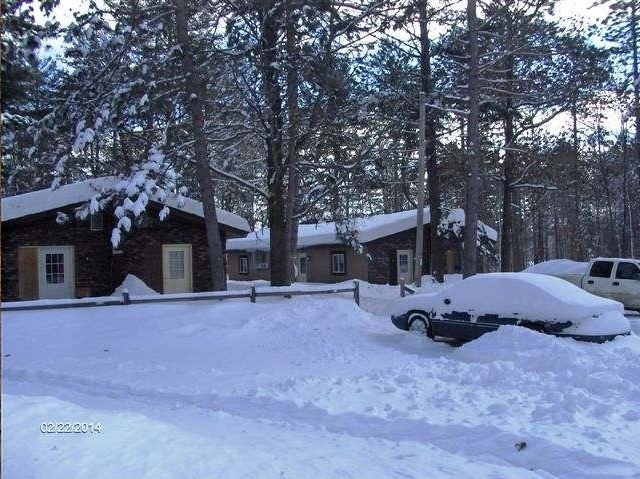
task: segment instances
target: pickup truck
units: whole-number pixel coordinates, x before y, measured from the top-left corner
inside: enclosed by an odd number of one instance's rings
[[[571,282],[592,294],[612,299],[623,303],[627,310],[640,311],[640,260],[634,259],[612,258],[594,258],[587,263],[584,274],[564,273],[547,273]]]

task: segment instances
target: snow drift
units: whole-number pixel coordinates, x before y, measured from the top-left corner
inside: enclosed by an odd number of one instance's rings
[[[122,284],[117,287],[111,295],[112,296],[122,296],[123,291],[128,291],[130,295],[156,295],[160,294],[148,286],[141,279],[136,276],[131,274],[127,274]]]

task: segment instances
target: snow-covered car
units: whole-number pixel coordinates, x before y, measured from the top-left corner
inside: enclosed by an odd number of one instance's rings
[[[474,276],[453,284],[437,293],[411,298],[407,306],[411,308],[404,314],[391,316],[393,324],[400,329],[423,331],[429,338],[440,337],[466,340],[472,340],[503,325],[517,325],[553,335],[589,341],[602,342],[612,339],[618,335],[630,333],[630,323],[624,315],[623,305],[619,302],[593,295],[559,278],[529,273],[488,273]]]

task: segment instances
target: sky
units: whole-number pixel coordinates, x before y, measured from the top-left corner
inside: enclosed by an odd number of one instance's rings
[[[608,6],[600,5],[593,7],[588,7],[593,2],[589,0],[559,0],[557,3],[555,8],[557,16],[563,19],[578,18],[583,19],[588,23],[602,22],[606,16],[608,11]]]
[[[575,18],[582,19],[589,23],[601,22],[607,14],[608,7],[603,5],[589,6],[594,2],[591,0],[557,0],[555,8],[555,12],[557,16],[563,19],[567,19]],[[59,5],[55,10],[55,18],[63,25],[68,25],[73,19],[73,12],[82,10],[87,8],[89,3],[87,0],[61,0]],[[45,18],[38,14],[37,21]]]
[[[608,13],[608,7],[604,5],[593,5],[595,0],[557,0],[555,7],[555,15],[561,19],[568,22],[575,20],[583,21],[586,25],[601,24]],[[73,20],[73,13],[86,9],[89,4],[88,0],[61,0],[59,4],[54,11],[54,18],[64,26],[69,25]],[[620,113],[608,110],[605,114],[605,126],[612,131],[618,131],[620,124]],[[63,42],[59,39],[52,39],[44,43],[50,47],[48,52],[43,56],[51,57],[57,55],[62,49]],[[553,120],[550,125],[551,129],[567,128],[571,121],[568,115],[559,115],[559,117]],[[36,9],[36,21],[46,21],[45,17]],[[459,5],[463,6],[466,2],[462,0]]]

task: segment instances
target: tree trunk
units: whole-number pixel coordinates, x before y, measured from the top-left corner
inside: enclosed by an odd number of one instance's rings
[[[512,223],[513,238],[512,242],[513,246],[512,251],[512,267],[513,271],[522,271],[525,266],[524,238],[525,234],[525,227],[523,219],[523,210],[522,189],[520,189],[512,192],[512,197],[516,207],[513,212]]]
[[[638,16],[638,3],[631,1],[631,13],[630,26],[631,36],[632,58],[632,79],[634,103],[633,108],[635,119],[635,147],[636,163],[638,182],[638,186],[640,189],[640,79],[638,53],[638,28],[637,24]]]
[[[436,155],[436,125],[433,110],[429,110],[426,116],[425,127],[425,153],[426,159],[427,183],[429,194],[430,224],[430,261],[431,273],[438,282],[443,282],[444,264],[444,248],[438,232],[438,227],[441,217],[440,185]],[[431,74],[430,40],[428,35],[427,0],[420,0],[418,4],[420,23],[420,78],[421,90],[425,92],[428,101],[430,101],[433,89]]]
[[[634,151],[635,149],[635,163],[637,183],[637,191],[640,191],[640,80],[638,50],[638,3],[631,1],[631,8],[630,28],[631,36],[632,60],[632,65],[633,105],[635,124]],[[630,243],[633,243],[633,232],[634,230],[633,221],[630,220],[630,226],[631,234]],[[635,215],[637,219],[638,214],[636,211]],[[634,249],[630,244],[630,249]],[[630,253],[633,255],[633,251]]]
[[[575,261],[583,261],[582,243],[582,239],[580,235],[579,216],[580,206],[580,195],[581,189],[579,161],[579,148],[576,105],[574,104],[572,110],[573,129],[572,133],[573,141],[572,153],[569,158],[571,162],[570,167],[572,184],[570,190],[571,197],[569,201],[570,206],[568,217],[569,241],[569,258]]]
[[[627,228],[628,222],[628,162],[627,139],[625,124],[623,118],[622,122],[620,139],[621,137],[622,159],[622,211],[621,234],[621,256],[625,257],[629,257],[629,232],[632,228],[631,224],[629,229]]]
[[[208,160],[208,153],[207,142],[204,130],[204,116],[203,99],[205,92],[204,85],[194,65],[188,29],[185,0],[175,0],[177,37],[182,51],[182,65],[185,75],[185,82],[189,99],[189,103],[194,142],[194,154],[203,209],[212,279],[212,291],[226,290],[226,274],[224,260],[224,249],[221,240],[215,205],[215,194],[214,185]]]
[[[270,269],[271,285],[276,286],[290,285],[290,271],[288,258],[290,254],[286,216],[285,185],[284,181],[286,168],[283,155],[283,132],[282,109],[277,58],[278,28],[277,13],[274,5],[266,4],[262,9],[261,35],[260,44],[262,84],[263,93],[266,103],[265,107],[267,176],[267,182],[268,194],[267,203],[270,232]]]
[[[420,147],[419,156],[419,162],[417,182],[417,216],[416,245],[414,261],[414,282],[418,288],[422,285],[424,246],[424,185],[425,163],[425,127],[426,99],[425,94],[422,90],[419,94],[419,143]]]
[[[597,125],[596,148],[596,152],[600,173],[600,177],[604,190],[605,195],[606,218],[607,228],[605,240],[606,244],[605,256],[620,256],[620,251],[615,225],[615,216],[613,205],[613,195],[611,189],[611,182],[608,168],[606,163],[603,149],[604,143],[602,126]]]
[[[501,271],[512,271],[513,225],[513,191],[512,184],[515,179],[515,175],[514,170],[515,166],[514,151],[511,149],[513,145],[513,119],[510,107],[511,101],[507,101],[506,112],[504,116],[504,134],[506,149],[504,158],[503,169],[502,216],[501,266]]]
[[[559,259],[562,257],[560,249],[560,240],[559,223],[558,214],[557,203],[554,196],[552,211],[553,211],[553,218],[554,224],[553,222],[554,228],[553,227],[554,235],[554,241],[555,259]]]
[[[287,152],[288,174],[287,200],[286,211],[286,240],[289,253],[286,257],[286,263],[285,268],[290,272],[291,282],[295,281],[295,272],[294,259],[297,255],[298,221],[297,217],[299,181],[297,165],[297,157],[298,105],[298,84],[297,61],[295,21],[292,17],[291,0],[286,0],[286,46],[288,59],[287,66],[287,107],[289,120]]]
[[[534,212],[535,219],[533,223],[534,227],[534,263],[539,263],[546,260],[545,249],[545,238],[544,217],[542,197],[539,197],[535,204],[535,214]]]
[[[513,244],[513,183],[515,180],[515,146],[513,108],[513,99],[508,95],[503,105],[504,139],[505,151],[504,156],[503,171],[502,224],[501,259],[501,271],[505,272],[513,270],[513,262],[512,258]],[[510,92],[514,85],[514,61],[513,54],[511,50],[511,32],[508,28],[506,47],[507,52],[505,56],[505,78],[506,82],[505,89]]]
[[[463,272],[464,277],[474,276],[477,272],[477,229],[479,201],[480,197],[479,192],[479,165],[480,143],[478,120],[478,90],[479,84],[476,4],[475,0],[468,0],[467,9],[467,17],[469,36],[469,73],[468,84],[469,110],[467,140],[467,162],[465,216]]]

